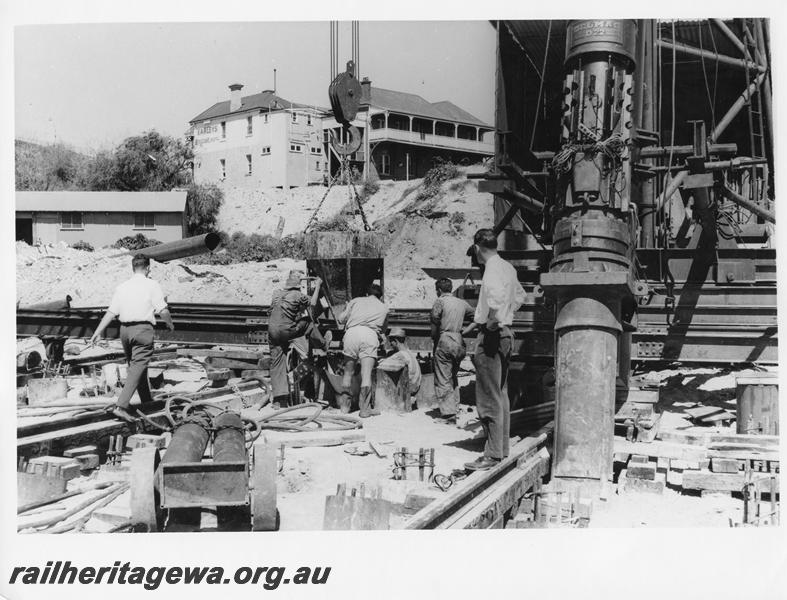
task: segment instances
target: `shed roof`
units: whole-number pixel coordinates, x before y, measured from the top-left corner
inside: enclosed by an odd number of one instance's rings
[[[124,192],[68,191],[17,191],[16,196],[16,211],[55,212],[65,211],[98,212],[183,212],[185,207],[187,191],[151,192]]]

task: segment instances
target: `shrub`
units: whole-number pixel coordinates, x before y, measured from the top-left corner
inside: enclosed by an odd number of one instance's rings
[[[79,240],[71,245],[71,248],[84,251],[93,252],[95,248],[91,244],[83,240]]]
[[[453,235],[459,235],[463,229],[462,225],[466,222],[466,215],[462,212],[455,212],[451,214],[448,220],[449,228],[450,226],[449,232]]]
[[[160,240],[150,239],[140,233],[135,236],[126,236],[118,240],[112,247],[116,248],[120,248],[128,250],[139,250],[144,248],[161,244]]]
[[[240,232],[234,232],[230,237],[225,233],[221,232],[223,251],[213,254],[205,254],[193,257],[186,261],[193,264],[231,264],[245,262],[266,262],[286,257],[298,260],[305,258],[304,236],[302,234],[286,236],[281,238],[265,234],[247,234]]]
[[[422,186],[415,199],[415,203],[421,203],[438,198],[441,193],[441,187],[444,182],[459,176],[459,171],[456,165],[451,162],[438,157],[434,159],[434,166],[424,175]]]

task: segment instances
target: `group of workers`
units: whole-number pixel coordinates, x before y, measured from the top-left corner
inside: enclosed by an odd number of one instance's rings
[[[486,436],[484,452],[478,459],[465,465],[470,470],[488,470],[509,455],[510,406],[507,393],[507,377],[512,345],[511,327],[514,313],[525,300],[525,292],[518,280],[515,269],[498,255],[496,234],[490,229],[479,229],[468,253],[483,272],[478,302],[475,308],[452,294],[452,281],[444,277],[436,281],[437,298],[430,312],[434,384],[440,419],[455,425],[459,406],[458,371],[466,353],[465,337],[475,333],[477,340],[472,360],[476,370],[476,410]],[[407,369],[409,393],[413,398],[420,390],[422,374],[417,358],[408,346],[405,331],[398,326],[388,330],[388,309],[382,299],[382,288],[373,282],[364,296],[351,299],[336,320],[344,329],[342,341],[343,369],[342,389],[336,399],[338,409],[346,413],[351,411],[353,403],[352,384],[355,373],[360,370],[359,417],[366,418],[381,414],[373,406],[372,382],[374,369],[395,372]],[[161,287],[149,277],[150,260],[142,254],[132,259],[133,276],[117,288],[107,311],[92,337],[91,344],[99,339],[116,316],[121,322],[120,337],[129,367],[124,387],[112,413],[127,422],[136,420],[128,411],[133,392],[138,391],[142,403],[151,399],[147,376],[147,366],[153,354],[155,314],[159,314],[171,331],[173,325]],[[322,281],[315,277],[311,297],[301,291],[304,273],[291,270],[283,288],[273,294],[268,325],[271,385],[274,404],[287,405],[290,397],[288,358],[291,348],[301,346],[304,352],[328,350],[332,340],[331,331],[321,333],[317,325],[320,309],[319,301]],[[389,355],[378,361],[382,348],[389,349]]]

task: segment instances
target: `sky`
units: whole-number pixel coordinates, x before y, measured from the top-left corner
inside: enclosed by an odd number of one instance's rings
[[[130,23],[16,26],[15,31],[15,137],[44,142],[60,141],[89,152],[112,147],[127,137],[152,128],[172,136],[181,136],[193,117],[216,102],[229,98],[228,84],[243,83],[243,96],[273,88],[273,69],[277,68],[277,93],[287,100],[327,107],[330,72],[329,21],[319,22],[166,23]],[[488,123],[493,123],[495,47],[494,29],[488,21],[369,21],[360,23],[360,77],[370,77],[373,86],[419,94],[430,102],[449,100]],[[340,24],[340,65],[344,65],[351,55],[350,22]]]

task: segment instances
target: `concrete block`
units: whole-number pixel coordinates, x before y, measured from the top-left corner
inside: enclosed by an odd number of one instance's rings
[[[161,449],[165,447],[165,440],[161,435],[139,434],[135,434],[127,437],[125,449],[127,450],[131,450],[142,447],[155,447]]]
[[[665,471],[669,469],[670,465],[670,459],[663,457],[658,457],[657,460],[657,469],[660,471]]]
[[[643,493],[662,494],[664,490],[666,478],[662,473],[657,474],[656,480],[651,480],[633,477],[628,477],[625,469],[621,474],[618,485],[618,494],[635,493]]]
[[[40,406],[50,404],[54,402],[62,401],[66,399],[68,391],[68,385],[66,379],[61,377],[43,378],[30,379],[27,384],[28,392],[28,406]]]
[[[56,477],[67,480],[80,476],[80,465],[74,458],[49,456],[45,456],[31,459],[28,466],[28,472],[32,472],[41,475],[52,477]]]
[[[98,468],[100,463],[98,454],[84,454],[75,458],[80,464],[81,470],[88,470]]]
[[[631,479],[635,478],[654,481],[656,479],[657,469],[656,464],[652,463],[646,464],[639,464],[630,462],[627,469],[627,478]]]
[[[712,457],[711,462],[711,471],[717,473],[737,473],[739,470],[739,462],[735,459],[729,459]]]

